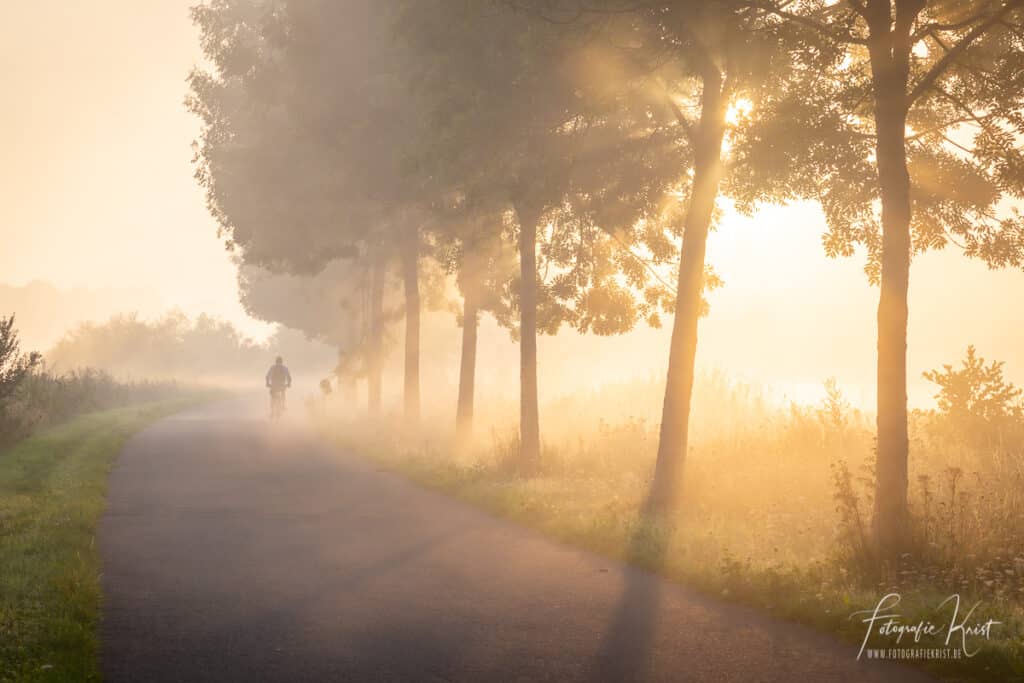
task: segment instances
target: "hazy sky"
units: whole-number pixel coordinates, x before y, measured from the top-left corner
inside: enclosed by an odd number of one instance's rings
[[[151,290],[155,306],[222,315],[257,335],[262,327],[246,318],[237,302],[234,268],[218,239],[192,175],[190,143],[197,134],[197,122],[184,109],[185,77],[199,57],[196,36],[188,15],[189,0],[38,0],[4,3],[4,20],[0,27],[0,72],[5,90],[0,125],[6,136],[0,178],[0,281],[16,285],[40,278],[62,287],[123,288]],[[820,396],[821,381],[834,374],[858,402],[870,405],[874,381],[875,310],[878,292],[867,285],[860,258],[831,262],[820,247],[821,215],[815,208],[772,209],[753,219],[729,218],[709,244],[709,257],[727,286],[711,296],[712,315],[701,324],[700,364],[779,386],[797,398]],[[1024,384],[1024,273],[991,273],[981,264],[965,261],[951,250],[916,261],[912,275],[910,363],[913,402],[926,403],[930,390],[920,379],[921,371],[960,358],[967,343],[975,343],[984,356],[1006,360],[1010,376]],[[612,375],[663,373],[667,358],[667,334],[640,332],[625,338],[596,340],[586,343],[541,341],[541,362],[567,369],[589,381]],[[560,363],[550,356],[570,348]]]
[[[208,311],[228,318],[256,333],[261,327],[247,318],[236,300],[233,266],[216,236],[216,227],[205,211],[203,193],[192,178],[191,143],[198,131],[197,121],[183,108],[187,73],[200,56],[189,12],[190,0],[34,0],[30,2],[3,2],[4,18],[0,25],[0,69],[5,103],[0,109],[0,129],[6,133],[0,176],[0,233],[5,247],[0,253],[0,281],[14,285],[41,278],[62,287],[151,289],[159,307],[179,306],[190,312]]]

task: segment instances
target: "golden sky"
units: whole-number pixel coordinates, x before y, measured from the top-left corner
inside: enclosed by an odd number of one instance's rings
[[[64,287],[141,289],[152,293],[153,313],[176,305],[191,314],[206,311],[228,318],[252,334],[265,334],[266,328],[248,319],[237,303],[234,268],[221,245],[192,174],[190,145],[199,126],[182,105],[189,68],[200,58],[186,0],[36,0],[6,3],[0,31],[0,72],[5,92],[0,125],[5,134],[3,162],[0,171],[0,283],[18,284],[40,279]],[[870,288],[862,272],[863,258],[829,261],[820,247],[821,215],[812,205],[767,210],[753,219],[729,216],[711,240],[708,256],[727,286],[711,296],[712,315],[702,322],[699,362],[757,382],[769,383],[793,398],[815,400],[825,378],[835,375],[858,403],[872,404],[877,289]],[[912,403],[928,404],[930,388],[919,379],[922,371],[960,358],[966,345],[974,342],[985,357],[1006,360],[1009,376],[1024,384],[1024,275],[1018,271],[990,272],[983,265],[963,259],[953,249],[917,260],[912,273],[910,361]],[[557,367],[587,381],[664,373],[668,335],[643,331],[617,340],[542,340],[540,356],[566,353]]]
[[[35,0],[4,3],[4,19],[0,26],[0,67],[5,103],[0,109],[0,129],[5,132],[3,164],[0,168],[0,234],[6,247],[0,253],[0,282],[18,285],[38,278],[65,287],[144,289],[153,293],[155,310],[177,305],[190,312],[204,310],[229,318],[256,333],[261,329],[242,312],[234,290],[234,269],[216,236],[215,226],[205,210],[203,194],[192,178],[191,147],[199,126],[183,106],[188,70],[201,57],[188,12],[190,0]]]

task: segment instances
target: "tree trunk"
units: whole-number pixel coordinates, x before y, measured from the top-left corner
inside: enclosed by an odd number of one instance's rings
[[[537,337],[536,318],[537,296],[536,231],[540,215],[539,211],[517,204],[515,208],[520,226],[519,241],[520,271],[520,424],[520,466],[524,473],[535,472],[539,466],[540,452],[537,364]]]
[[[679,486],[687,451],[689,421],[695,372],[695,358],[698,340],[698,323],[701,311],[706,245],[721,174],[721,149],[724,135],[726,104],[721,76],[717,69],[709,68],[704,76],[701,119],[696,131],[694,175],[691,197],[685,220],[668,370],[655,472],[647,504],[647,512],[658,515],[668,513],[678,504]]]
[[[402,246],[402,266],[406,308],[404,391],[404,407],[406,421],[418,421],[420,413],[420,375],[419,371],[420,351],[420,327],[421,307],[419,287],[419,232],[417,228],[408,238]]]
[[[477,346],[478,320],[477,294],[472,285],[467,285],[464,298],[462,340],[459,383],[456,422],[456,442],[460,445],[466,445],[470,443],[472,436],[474,412],[475,373]]]
[[[907,408],[907,340],[909,279],[911,255],[911,188],[905,147],[906,97],[910,45],[898,26],[893,38],[888,37],[888,20],[880,17],[875,29],[880,37],[873,39],[871,47],[877,139],[876,153],[881,201],[882,234],[880,296],[877,317],[878,328],[877,389],[877,451],[873,530],[880,549],[886,555],[892,555],[903,547],[907,535],[908,439]],[[901,22],[909,33],[910,20]]]
[[[376,416],[380,414],[381,408],[383,324],[383,290],[385,274],[384,261],[378,254],[371,267],[370,300],[370,336],[367,355],[368,385],[368,409],[370,414]]]

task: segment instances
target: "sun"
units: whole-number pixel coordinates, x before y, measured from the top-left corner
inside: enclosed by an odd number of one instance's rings
[[[741,97],[734,101],[729,107],[726,114],[726,120],[729,125],[737,125],[741,120],[749,115],[753,109],[753,103],[750,99]]]

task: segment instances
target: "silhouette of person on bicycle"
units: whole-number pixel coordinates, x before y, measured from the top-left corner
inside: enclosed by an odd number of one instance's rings
[[[271,418],[279,418],[284,414],[285,406],[285,393],[287,389],[291,387],[292,379],[288,368],[284,365],[282,357],[278,356],[275,361],[266,374],[266,386],[269,388],[271,396]]]

